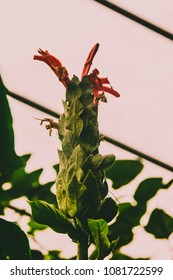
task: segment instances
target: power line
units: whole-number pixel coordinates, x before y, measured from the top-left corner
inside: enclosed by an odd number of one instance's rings
[[[127,151],[140,157],[157,165],[163,168],[173,172],[173,167],[152,157],[141,152],[126,145],[118,141],[106,136],[104,136],[104,139],[108,142],[112,144],[121,148],[122,149]]]
[[[60,116],[59,114],[43,106],[28,99],[7,90],[7,95],[8,95],[13,98],[25,104],[34,108],[47,114],[56,118],[59,118]]]
[[[104,136],[104,140],[109,143],[114,145],[120,148],[138,156],[159,166],[165,169],[173,172],[173,167],[172,167],[167,164],[156,159],[141,152],[126,145],[118,141],[107,136]],[[28,99],[16,94],[11,92],[7,90],[7,94],[13,98],[25,104],[43,112],[47,114],[56,118],[59,118],[60,116],[59,114],[49,109],[34,102]]]
[[[124,9],[108,1],[104,0],[93,0],[96,2],[100,3],[100,4],[105,6],[118,13],[134,21],[159,34],[171,40],[173,40],[173,34],[155,25],[150,22],[147,21]]]

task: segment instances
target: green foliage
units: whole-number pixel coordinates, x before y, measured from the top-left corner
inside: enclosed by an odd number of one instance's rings
[[[112,221],[117,214],[118,210],[118,207],[116,203],[112,198],[108,197],[106,197],[101,203],[99,207],[98,211],[96,215],[96,219],[98,219],[102,218],[108,223]]]
[[[103,219],[96,220],[92,219],[88,219],[88,224],[90,231],[95,243],[97,251],[97,255],[96,259],[103,259],[113,251],[115,250],[115,247],[119,239],[112,241],[111,244],[108,238],[108,226],[105,220]]]
[[[70,220],[67,219],[65,215],[64,215],[57,209],[52,205],[49,204],[44,201],[30,201],[29,203],[31,206],[32,210],[32,214],[33,218],[37,223],[45,225],[51,228],[55,231],[59,233],[68,233],[72,232],[72,234],[75,230],[73,226],[70,221]]]
[[[112,255],[111,260],[149,260],[145,258],[133,258],[127,255],[120,253],[122,252],[116,251],[113,253],[113,257]]]
[[[167,189],[172,185],[173,181],[173,180],[172,180],[166,184],[163,184],[162,179],[163,178],[149,178],[140,183],[140,184],[134,195],[135,200],[139,203],[137,204],[145,203],[155,195],[156,195],[157,191],[161,189]]]
[[[93,97],[90,84],[87,77],[80,82],[76,79],[71,81],[68,86],[66,94],[66,100],[64,103],[63,101],[65,113],[60,117],[58,126],[59,137],[62,142],[62,150],[59,150],[59,154],[60,170],[58,174],[56,182],[57,190],[57,197],[59,208],[67,217],[73,218],[86,219],[87,217],[94,218],[98,210],[99,205],[107,194],[107,186],[105,182],[106,180],[104,172],[104,168],[112,165],[115,159],[114,155],[103,156],[99,154],[98,149],[100,142],[97,118],[97,106],[94,106],[93,101]]]
[[[17,224],[11,222],[5,221],[6,220],[0,218],[0,260],[26,260],[31,259],[31,254],[29,246],[28,240],[25,234],[20,228]]]
[[[55,196],[50,190],[54,182],[49,182],[43,185],[42,186],[39,182],[39,178],[42,172],[42,169],[36,170],[30,173],[26,173],[24,167],[22,167],[18,169],[9,173],[8,176],[0,177],[0,198],[1,196],[0,205],[0,210],[3,215],[4,207],[8,206],[11,200],[11,199],[15,199],[19,198],[23,196],[27,197],[30,200],[44,199],[45,200],[56,205],[56,198]],[[7,183],[8,183],[12,186],[7,190],[3,190],[3,185]],[[25,158],[23,157],[22,161]]]
[[[0,214],[4,215],[7,208],[11,208],[22,216],[26,215],[28,219],[28,237],[34,237],[36,232],[41,231],[48,227],[57,232],[67,234],[78,245],[83,238],[87,240],[86,244],[95,244],[95,251],[91,254],[90,259],[102,259],[108,255],[111,259],[133,259],[121,253],[122,246],[129,244],[133,239],[133,228],[140,225],[141,219],[147,210],[148,201],[154,197],[160,189],[169,190],[172,185],[173,179],[164,185],[162,178],[149,178],[141,182],[137,187],[133,197],[136,203],[118,203],[108,196],[108,186],[106,181],[107,177],[112,180],[112,185],[114,189],[120,188],[129,183],[143,170],[143,164],[138,160],[115,160],[115,156],[111,154],[104,156],[100,154],[98,149],[100,142],[97,118],[97,106],[93,106],[93,97],[88,79],[84,78],[81,82],[75,77],[67,88],[66,99],[63,103],[64,111],[59,120],[59,137],[62,142],[62,150],[58,151],[60,165],[53,166],[58,174],[56,182],[58,203],[55,196],[51,190],[54,181],[41,185],[39,179],[43,170],[39,169],[30,173],[26,172],[25,167],[31,155],[17,156],[14,149],[14,136],[12,124],[12,118],[6,95],[8,91],[0,79],[0,197]],[[26,235],[16,224],[6,221],[5,218],[0,220],[0,259],[32,259],[36,260],[47,259],[62,259],[60,251],[49,251],[46,255],[39,251],[30,249]],[[146,232],[153,234],[157,238],[163,238],[168,239],[173,231],[173,219],[161,209],[154,209],[145,228]],[[30,201],[32,216],[24,209],[11,206],[13,201],[22,197]],[[75,255],[72,259],[76,259]]]
[[[111,179],[113,183],[112,187],[115,189],[120,188],[120,187],[125,185],[132,181],[142,170],[143,168],[143,164],[138,160],[116,160],[113,166],[106,170],[106,176],[110,179]]]
[[[146,231],[152,234],[157,238],[169,238],[169,237],[173,232],[173,218],[171,217],[162,210],[160,209],[155,209],[152,213],[150,217],[150,219],[148,223],[145,227]]]
[[[13,170],[14,170],[22,165],[20,159],[16,154],[14,148],[14,136],[12,124],[12,118],[8,102],[6,95],[8,91],[4,85],[0,76],[0,160],[0,176],[4,176],[6,175]]]

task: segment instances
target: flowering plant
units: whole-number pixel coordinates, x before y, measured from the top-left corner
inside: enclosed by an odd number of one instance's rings
[[[61,222],[60,228],[57,231],[67,233],[78,245],[78,259],[88,259],[88,247],[91,242],[95,243],[97,254],[97,259],[102,259],[112,252],[118,240],[109,241],[107,236],[108,232],[108,227],[107,222],[109,222],[117,215],[117,207],[116,203],[112,198],[108,197],[108,187],[104,170],[112,165],[115,161],[115,157],[112,153],[103,157],[99,152],[99,147],[101,139],[98,127],[98,108],[99,100],[106,102],[105,92],[109,93],[119,98],[119,93],[111,87],[105,86],[105,84],[110,85],[108,78],[98,78],[99,72],[96,68],[88,75],[94,57],[100,44],[96,44],[90,52],[86,61],[82,74],[81,81],[75,76],[70,80],[68,72],[61,62],[47,51],[39,50],[39,55],[35,55],[33,59],[42,61],[49,65],[58,78],[66,88],[66,99],[63,103],[64,107],[64,112],[60,117],[57,125],[51,120],[47,119],[41,120],[51,122],[46,128],[58,128],[58,134],[62,144],[62,150],[58,150],[59,160],[59,171],[56,181],[56,194],[58,205],[58,209],[52,209],[50,205],[46,205],[42,202],[31,202],[33,212],[33,216],[36,221],[38,217],[35,214],[35,207],[47,207],[56,213]]]
[[[134,228],[139,226],[143,228],[141,239],[141,245],[145,241],[148,233],[153,235],[152,242],[160,242],[163,238],[171,258],[170,237],[173,230],[173,220],[166,209],[154,208],[151,213],[148,207],[148,202],[156,196],[159,190],[163,191],[162,196],[163,200],[167,198],[173,183],[172,179],[165,184],[161,177],[148,178],[139,183],[133,193],[133,202],[121,202],[127,199],[126,189],[119,200],[118,207],[115,201],[109,196],[112,190],[122,188],[133,180],[144,169],[140,159],[132,160],[116,160],[113,154],[104,156],[99,153],[100,141],[104,139],[99,135],[97,114],[100,101],[106,101],[105,92],[110,93],[117,97],[120,95],[111,87],[107,78],[99,78],[97,68],[88,75],[94,56],[99,48],[97,43],[91,51],[84,66],[81,81],[75,76],[70,79],[66,69],[59,60],[52,56],[46,51],[39,50],[40,55],[33,58],[43,61],[49,65],[66,88],[66,99],[63,103],[65,112],[60,116],[58,124],[51,119],[42,119],[41,123],[48,121],[46,127],[51,135],[52,129],[57,129],[62,145],[58,152],[59,156],[59,165],[54,166],[58,172],[56,182],[56,195],[51,191],[54,181],[41,184],[39,178],[44,169],[39,169],[28,173],[25,167],[31,155],[27,154],[22,156],[16,154],[14,142],[13,119],[8,101],[7,94],[40,110],[40,106],[8,90],[0,77],[0,200],[0,260],[61,259],[60,251],[35,250],[34,246],[30,247],[28,238],[33,240],[40,245],[35,234],[49,227],[56,232],[66,234],[77,244],[77,259],[103,259],[110,254],[109,259],[134,259],[132,249],[129,256],[124,254],[121,248],[129,244],[136,238]],[[25,206],[21,208],[20,198],[29,200],[32,210],[32,217]],[[22,230],[23,225],[19,226],[19,219],[26,216],[27,234]],[[142,217],[150,212],[150,216],[147,224],[141,224]],[[143,245],[138,247],[138,258],[147,254],[142,251]],[[90,244],[95,244],[95,251],[89,255],[88,250]],[[17,213],[15,223],[11,221],[10,211]],[[150,251],[150,247],[148,243],[148,254],[147,259],[154,258]],[[108,192],[107,178],[112,182]]]

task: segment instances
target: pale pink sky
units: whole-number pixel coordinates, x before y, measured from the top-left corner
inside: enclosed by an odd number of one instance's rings
[[[0,68],[2,77],[8,89],[60,113],[62,112],[62,100],[66,91],[48,67],[41,62],[33,61],[33,55],[37,53],[37,48],[48,49],[53,55],[58,57],[67,68],[72,78],[73,73],[80,77],[84,62],[91,47],[96,43],[100,43],[100,47],[93,63],[93,68],[97,67],[100,71],[100,76],[108,76],[112,85],[122,96],[118,99],[107,95],[108,103],[101,104],[99,109],[100,131],[105,134],[173,166],[173,151],[172,147],[173,137],[172,128],[173,112],[172,108],[173,100],[173,85],[172,81],[173,65],[172,45],[171,41],[157,34],[90,0],[57,0],[43,1],[1,0],[1,11],[0,24],[1,28],[0,61]],[[14,125],[16,140],[16,151],[21,155],[29,152],[33,154],[28,167],[29,171],[39,167],[45,167],[44,173],[41,178],[42,182],[55,178],[51,166],[57,162],[57,149],[60,145],[55,132],[50,139],[46,130],[39,126],[33,117],[47,117],[45,114],[23,105],[9,98],[14,120]],[[171,14],[173,7],[173,0],[136,1],[119,1],[113,2],[155,23],[171,32],[173,25],[173,18]],[[139,177],[140,181],[150,176],[163,177],[166,182],[172,177],[171,173],[154,165],[145,162],[145,168]],[[112,152],[119,158],[136,158],[136,157],[106,143],[102,143],[101,152],[106,154]],[[167,204],[169,214],[173,213],[171,197],[165,193],[161,200],[157,200],[156,207],[163,207],[162,200]],[[134,189],[135,185],[126,187],[126,193],[131,194]]]

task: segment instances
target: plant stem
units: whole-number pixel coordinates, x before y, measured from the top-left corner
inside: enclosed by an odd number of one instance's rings
[[[77,260],[88,260],[88,236],[84,234],[82,235],[81,235],[79,240],[77,241],[78,249],[77,256]]]

